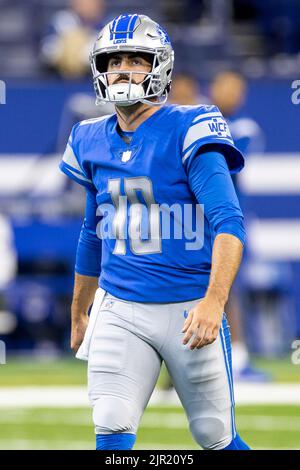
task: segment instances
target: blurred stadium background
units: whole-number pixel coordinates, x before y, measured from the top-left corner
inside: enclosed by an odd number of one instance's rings
[[[172,101],[210,102],[218,97],[220,106],[230,123],[233,134],[247,154],[246,168],[236,182],[247,225],[248,237],[247,248],[231,301],[232,322],[242,323],[237,328],[238,341],[250,354],[251,374],[236,379],[237,423],[242,436],[255,448],[281,449],[300,448],[300,358],[296,350],[300,336],[300,144],[299,136],[300,88],[300,0],[143,0],[25,0],[0,0],[0,337],[2,341],[0,349],[0,449],[93,449],[94,443],[93,428],[85,390],[86,375],[85,364],[73,359],[69,349],[69,309],[71,300],[75,251],[82,220],[84,198],[81,189],[69,182],[58,170],[58,164],[72,124],[82,119],[112,112],[109,108],[95,108],[87,60],[90,44],[101,26],[118,14],[132,12],[147,14],[167,28],[175,49],[175,75],[178,79]],[[163,449],[188,449],[197,447],[188,433],[185,418],[163,369],[155,394],[142,422],[136,448]]]

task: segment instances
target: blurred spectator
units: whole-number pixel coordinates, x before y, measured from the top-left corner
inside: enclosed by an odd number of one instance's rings
[[[238,72],[232,71],[225,71],[216,75],[213,80],[210,89],[210,98],[212,103],[218,106],[228,123],[230,128],[231,133],[236,145],[246,155],[253,153],[263,152],[265,147],[265,141],[263,132],[259,125],[251,118],[241,115],[241,110],[246,98],[247,88],[247,84],[245,80]]]
[[[199,85],[196,79],[190,75],[186,74],[177,74],[172,80],[171,95],[170,93],[169,102],[174,103],[181,105],[195,105],[207,103],[207,98],[201,95]]]
[[[13,280],[16,274],[17,266],[17,258],[15,249],[14,244],[12,228],[8,220],[4,215],[0,215],[0,257],[1,261],[0,270],[0,291],[4,289],[11,280]]]
[[[245,157],[254,152],[262,152],[265,146],[263,132],[257,123],[251,118],[237,115],[246,100],[247,86],[246,81],[239,73],[232,71],[225,71],[216,75],[211,85],[210,92],[210,96],[212,103],[218,107],[226,119],[236,146],[242,151]],[[251,366],[249,355],[244,335],[242,316],[239,300],[239,294],[236,282],[232,289],[227,306],[226,311],[231,329],[232,343],[233,371],[236,380],[248,380],[263,381],[267,379],[264,373]],[[238,178],[233,178],[238,193],[239,193],[238,182]]]
[[[4,215],[0,215],[0,258],[1,262],[0,267],[0,335],[4,335],[12,332],[16,326],[16,319],[14,315],[7,310],[5,291],[11,281],[15,278],[17,270],[17,256],[14,244],[13,233],[11,225],[8,219]]]
[[[89,54],[93,42],[97,34],[101,29],[104,23],[105,4],[105,0],[70,0],[70,6],[68,10],[64,10],[57,12],[51,20],[43,39],[41,43],[41,57],[44,64],[51,69],[56,71],[60,76],[70,79],[76,79],[85,76],[89,70],[88,62]]]

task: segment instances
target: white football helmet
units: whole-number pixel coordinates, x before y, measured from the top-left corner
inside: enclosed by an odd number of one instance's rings
[[[174,52],[167,34],[158,24],[145,15],[129,14],[118,16],[103,28],[98,37],[91,52],[90,59],[96,96],[96,104],[103,104],[108,102],[124,106],[128,106],[140,102],[152,105],[160,105],[166,102],[170,89],[174,58]],[[108,75],[117,72],[107,72],[108,59],[109,55],[117,52],[136,52],[145,53],[153,57],[151,70],[140,84],[133,83],[132,78],[133,73],[145,75],[145,72],[121,71],[129,77],[128,83],[108,84]]]

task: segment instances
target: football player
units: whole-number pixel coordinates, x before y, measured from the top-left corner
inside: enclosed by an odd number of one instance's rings
[[[147,16],[134,14],[118,16],[102,30],[91,53],[91,60],[97,103],[114,103],[116,113],[110,116],[83,121],[73,127],[60,168],[70,177],[86,188],[86,212],[78,244],[72,312],[71,346],[79,358],[88,360],[88,386],[96,435],[96,448],[100,450],[128,450],[133,448],[140,420],[154,389],[163,361],[166,365],[188,418],[190,430],[197,443],[205,449],[249,449],[236,431],[231,362],[230,338],[224,307],[241,260],[245,235],[242,215],[230,175],[243,168],[243,156],[235,147],[226,123],[216,106],[164,106],[170,89],[174,55],[168,34]]]

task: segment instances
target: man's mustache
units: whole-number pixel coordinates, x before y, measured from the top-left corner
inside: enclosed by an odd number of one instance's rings
[[[113,83],[114,84],[116,84],[120,82],[125,80],[125,81],[129,83],[129,74],[120,74]],[[131,83],[136,84],[137,84],[132,78]]]

